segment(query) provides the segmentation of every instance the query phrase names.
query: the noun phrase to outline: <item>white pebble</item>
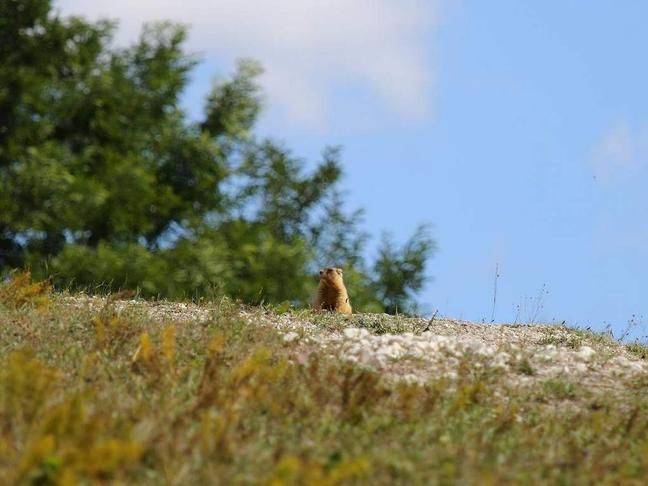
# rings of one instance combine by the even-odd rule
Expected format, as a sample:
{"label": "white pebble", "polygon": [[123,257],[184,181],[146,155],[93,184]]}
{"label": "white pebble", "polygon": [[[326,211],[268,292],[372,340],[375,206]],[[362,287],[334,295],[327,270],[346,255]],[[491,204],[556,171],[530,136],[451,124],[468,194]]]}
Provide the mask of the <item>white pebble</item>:
{"label": "white pebble", "polygon": [[510,357],[507,353],[503,352],[500,352],[495,355],[493,359],[492,363],[494,367],[502,368],[506,368]]}
{"label": "white pebble", "polygon": [[350,339],[361,339],[369,335],[369,333],[366,329],[356,328],[350,327],[352,328],[348,328],[344,329],[344,336]]}
{"label": "white pebble", "polygon": [[292,331],[285,334],[284,334],[283,338],[284,342],[292,342],[298,339],[299,339],[300,335],[297,333]]}
{"label": "white pebble", "polygon": [[631,369],[635,371],[643,371],[644,367],[642,363],[637,361],[632,361],[627,358],[623,356],[619,356],[614,359],[614,363],[620,366]]}
{"label": "white pebble", "polygon": [[582,346],[579,350],[577,354],[581,359],[588,361],[596,354],[595,350],[588,346]]}

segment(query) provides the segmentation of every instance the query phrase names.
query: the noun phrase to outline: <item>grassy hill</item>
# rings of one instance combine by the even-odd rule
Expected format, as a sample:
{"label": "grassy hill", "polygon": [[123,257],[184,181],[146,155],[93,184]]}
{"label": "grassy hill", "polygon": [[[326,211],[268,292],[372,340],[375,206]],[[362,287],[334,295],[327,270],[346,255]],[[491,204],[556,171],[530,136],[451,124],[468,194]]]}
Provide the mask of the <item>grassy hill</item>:
{"label": "grassy hill", "polygon": [[51,293],[47,286],[19,278],[0,287],[0,476],[9,483],[66,484],[88,481],[157,484],[293,484],[494,483],[520,482],[640,484],[648,477],[648,352],[642,345],[626,346],[597,334],[556,326],[492,326],[438,318],[430,320],[371,314],[346,316],[279,309],[247,308],[226,300],[196,304],[143,301]]}

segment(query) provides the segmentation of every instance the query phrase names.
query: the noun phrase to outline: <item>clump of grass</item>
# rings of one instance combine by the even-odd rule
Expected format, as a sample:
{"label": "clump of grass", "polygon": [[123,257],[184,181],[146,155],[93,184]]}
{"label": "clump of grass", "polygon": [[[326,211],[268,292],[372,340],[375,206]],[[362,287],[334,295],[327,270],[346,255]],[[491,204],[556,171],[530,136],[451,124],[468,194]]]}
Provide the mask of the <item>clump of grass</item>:
{"label": "clump of grass", "polygon": [[554,345],[560,347],[566,347],[572,349],[576,349],[580,348],[583,343],[582,337],[575,335],[569,334],[571,335],[551,335],[544,337],[537,342],[537,344],[542,345]]}
{"label": "clump of grass", "polygon": [[310,315],[315,324],[325,329],[333,331],[340,331],[347,327],[353,327],[364,328],[375,334],[397,333],[412,332],[419,331],[415,326],[415,320],[404,316],[391,316],[384,314],[362,314],[342,315],[330,312],[310,313]]}
{"label": "clump of grass", "polygon": [[12,272],[4,283],[0,284],[0,304],[15,309],[27,306],[32,306],[36,308],[41,309],[48,307],[51,302],[51,286],[48,281],[38,282],[32,282],[30,270]]}
{"label": "clump of grass", "polygon": [[638,342],[634,342],[626,345],[626,349],[631,353],[641,359],[648,360],[648,345],[643,344]]}
{"label": "clump of grass", "polygon": [[[438,377],[424,384],[389,382],[379,373],[328,356],[319,351],[286,346],[274,328],[251,325],[232,311],[214,312],[211,320],[200,324],[160,321],[130,311],[117,312],[111,306],[95,311],[72,308],[59,302],[42,312],[32,306],[0,307],[0,452],[0,475],[7,484],[148,483],[198,484],[223,483],[313,484],[470,483],[640,483],[648,474],[647,438],[648,416],[639,412],[648,408],[648,382],[637,382],[615,394],[591,391],[557,380],[516,388],[499,373],[477,372],[469,357],[458,365],[456,379]],[[596,407],[577,407],[594,392]],[[385,327],[402,325],[400,320],[391,323],[385,317]],[[567,400],[572,407],[549,406]]]}
{"label": "clump of grass", "polygon": [[115,312],[109,305],[91,320],[94,331],[95,343],[95,347],[111,354],[118,352],[135,336],[138,335],[141,328],[136,321],[128,318]]}
{"label": "clump of grass", "polygon": [[562,379],[557,378],[553,379],[547,380],[542,383],[542,390],[546,395],[549,400],[555,399],[560,400],[566,400],[575,399],[577,396],[575,385],[572,383]]}
{"label": "clump of grass", "polygon": [[517,363],[517,367],[516,367],[519,373],[526,375],[531,376],[535,374],[535,371],[530,362],[527,358],[523,358]]}
{"label": "clump of grass", "polygon": [[592,330],[588,328],[569,327],[565,327],[568,331],[572,333],[576,336],[589,343],[606,344],[616,344],[616,342],[610,333],[604,332],[597,332]]}

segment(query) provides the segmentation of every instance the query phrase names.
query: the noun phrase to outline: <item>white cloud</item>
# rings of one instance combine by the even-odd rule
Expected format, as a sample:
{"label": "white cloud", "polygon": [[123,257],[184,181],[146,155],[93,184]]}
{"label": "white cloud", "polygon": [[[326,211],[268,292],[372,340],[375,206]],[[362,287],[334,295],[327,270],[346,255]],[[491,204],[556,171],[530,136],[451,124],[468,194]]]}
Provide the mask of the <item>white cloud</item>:
{"label": "white cloud", "polygon": [[624,121],[615,124],[603,135],[592,151],[590,162],[597,178],[609,182],[629,177],[648,167],[648,125],[634,130]]}
{"label": "white cloud", "polygon": [[430,63],[430,36],[436,24],[438,0],[155,0],[60,0],[56,5],[65,14],[81,14],[93,19],[101,17],[120,19],[119,43],[135,40],[144,21],[168,19],[191,25],[188,48],[201,54],[208,60],[231,62],[237,57],[251,57],[261,60],[267,72],[262,81],[271,104],[280,107],[291,121],[312,124],[323,124],[341,108],[335,99],[349,100],[350,96],[339,97],[336,93],[356,90],[363,94],[362,99],[388,110],[403,120],[419,120],[429,112],[433,73]]}

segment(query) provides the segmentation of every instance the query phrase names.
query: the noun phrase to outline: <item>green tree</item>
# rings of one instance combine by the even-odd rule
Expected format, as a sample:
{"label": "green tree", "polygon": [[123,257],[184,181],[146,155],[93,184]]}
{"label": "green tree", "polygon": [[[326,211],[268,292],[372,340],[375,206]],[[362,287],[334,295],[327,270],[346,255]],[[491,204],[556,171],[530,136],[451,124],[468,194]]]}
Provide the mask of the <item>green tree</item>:
{"label": "green tree", "polygon": [[386,243],[372,270],[364,257],[367,235],[360,231],[361,212],[348,212],[338,185],[342,177],[339,148],[326,148],[312,170],[280,142],[254,137],[254,127],[264,102],[257,80],[263,69],[255,61],[241,60],[232,76],[216,83],[207,97],[203,119],[190,122],[178,102],[197,60],[183,51],[186,29],[166,22],[146,26],[137,42],[129,48],[112,48],[113,23],[58,17],[48,0],[10,0],[0,3],[0,270],[29,265],[37,275],[50,276],[57,285],[110,289],[137,288],[145,295],[173,297],[200,296],[221,292],[251,303],[290,301],[303,306],[314,289],[317,266],[343,266],[355,308],[376,311],[413,309],[414,294],[422,287],[425,264],[434,247],[428,233],[416,233],[416,243],[399,250]]}
{"label": "green tree", "polygon": [[427,226],[421,225],[401,249],[396,247],[391,237],[387,234],[383,235],[378,257],[374,264],[375,287],[377,294],[387,313],[391,314],[400,313],[415,313],[417,309],[415,298],[416,294],[421,290],[426,280],[425,272],[426,262],[430,255],[436,248],[436,244],[429,236]]}

